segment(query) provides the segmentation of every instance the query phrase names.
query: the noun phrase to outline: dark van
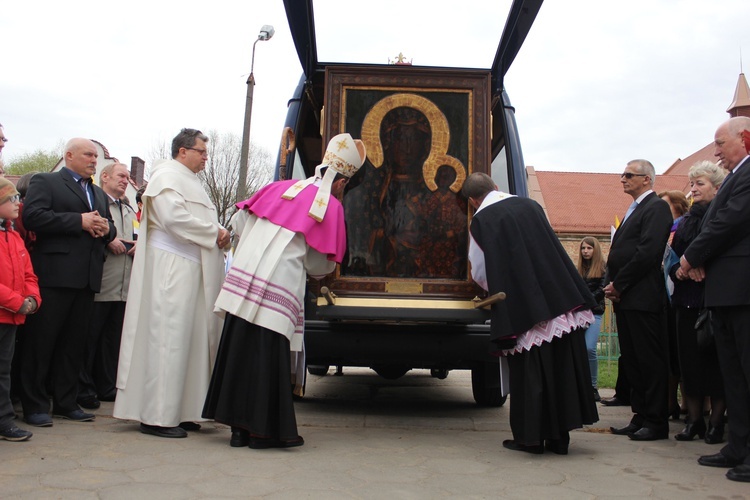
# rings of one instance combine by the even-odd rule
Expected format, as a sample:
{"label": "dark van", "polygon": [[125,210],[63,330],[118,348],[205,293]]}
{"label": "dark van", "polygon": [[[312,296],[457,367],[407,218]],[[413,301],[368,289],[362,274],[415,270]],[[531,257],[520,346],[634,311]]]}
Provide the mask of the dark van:
{"label": "dark van", "polygon": [[489,310],[475,305],[487,294],[471,280],[467,253],[471,210],[459,191],[467,174],[479,171],[489,173],[501,189],[523,196],[527,195],[526,173],[513,110],[503,85],[503,78],[518,52],[543,1],[513,0],[494,61],[490,69],[470,69],[412,66],[400,58],[390,65],[322,63],[317,60],[312,0],[285,0],[285,9],[304,74],[289,105],[275,179],[306,178],[312,175],[330,138],[344,131],[366,142],[368,158],[342,195],[347,228],[347,255],[334,274],[321,281],[309,280],[305,314],[305,355],[310,374],[325,375],[330,366],[370,367],[385,378],[396,379],[413,368],[430,369],[433,376],[443,378],[453,369],[471,370],[474,399],[479,405],[499,406],[505,403],[498,359],[489,353]]}

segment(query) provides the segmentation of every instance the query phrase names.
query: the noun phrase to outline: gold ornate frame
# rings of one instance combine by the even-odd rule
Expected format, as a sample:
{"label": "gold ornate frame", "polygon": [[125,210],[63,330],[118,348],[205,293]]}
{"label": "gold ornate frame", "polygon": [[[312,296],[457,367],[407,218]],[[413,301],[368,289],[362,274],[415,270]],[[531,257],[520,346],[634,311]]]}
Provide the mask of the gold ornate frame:
{"label": "gold ornate frame", "polygon": [[[468,174],[479,171],[490,173],[490,79],[489,71],[473,70],[438,70],[408,66],[368,67],[330,67],[326,69],[324,133],[323,144],[338,133],[349,132],[354,138],[361,138],[367,146],[368,160],[363,168],[380,169],[384,162],[383,145],[381,141],[381,123],[388,112],[400,107],[412,108],[422,114],[428,122],[431,135],[429,154],[421,167],[424,184],[433,193],[438,187],[435,181],[438,169],[442,166],[450,167],[455,173],[455,179],[450,185],[450,192],[459,193],[464,180]],[[432,296],[438,298],[471,298],[481,292],[469,277],[467,258],[466,270],[461,276],[450,278],[438,278],[419,276],[350,276],[343,273],[340,265],[333,277],[329,277],[323,283],[339,296]],[[470,214],[467,207],[464,219],[468,228]]]}

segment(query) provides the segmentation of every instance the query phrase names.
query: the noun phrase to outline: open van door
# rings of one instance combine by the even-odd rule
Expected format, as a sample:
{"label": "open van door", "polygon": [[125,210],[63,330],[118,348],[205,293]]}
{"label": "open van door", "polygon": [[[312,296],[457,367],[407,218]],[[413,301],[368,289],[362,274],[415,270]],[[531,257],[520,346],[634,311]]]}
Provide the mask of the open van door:
{"label": "open van door", "polygon": [[413,66],[402,61],[386,65],[320,62],[317,55],[313,0],[284,0],[286,12],[303,73],[289,105],[283,140],[284,147],[277,162],[276,179],[308,178],[320,162],[328,139],[344,131],[366,142],[368,158],[342,195],[347,227],[347,255],[334,274],[319,282],[310,279],[306,303],[305,348],[310,372],[324,374],[330,365],[370,367],[386,378],[396,378],[412,368],[429,368],[433,375],[443,377],[452,369],[471,369],[474,399],[481,405],[502,405],[506,397],[501,385],[501,364],[489,352],[489,310],[475,305],[486,293],[471,280],[467,252],[471,209],[460,193],[464,179],[473,172],[488,172],[502,189],[524,197],[527,193],[525,167],[513,110],[504,88],[503,78],[523,43],[543,0],[513,0],[492,66],[485,69]]}

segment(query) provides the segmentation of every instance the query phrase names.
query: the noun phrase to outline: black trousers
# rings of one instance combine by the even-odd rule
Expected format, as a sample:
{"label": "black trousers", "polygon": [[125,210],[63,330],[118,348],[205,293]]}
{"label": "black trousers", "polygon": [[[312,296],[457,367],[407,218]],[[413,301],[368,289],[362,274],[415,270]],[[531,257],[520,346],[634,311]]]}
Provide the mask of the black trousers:
{"label": "black trousers", "polygon": [[[39,312],[27,318],[21,372],[21,398],[24,414],[48,413],[50,409],[50,395],[53,403],[53,411],[65,413],[79,409],[76,402],[78,391],[78,382],[85,355],[85,344],[92,312],[94,293],[88,289],[80,289],[40,287],[42,302]],[[51,388],[52,394],[47,393],[47,384]]]}
{"label": "black trousers", "polygon": [[13,357],[15,343],[16,325],[10,324],[0,324],[0,430],[4,430],[14,425],[15,414],[10,396],[11,380],[11,361]]}
{"label": "black trousers", "polygon": [[631,390],[630,404],[634,415],[631,422],[636,425],[650,428],[658,432],[668,432],[668,385],[669,369],[667,329],[665,311],[655,312],[615,309],[622,362]]}
{"label": "black trousers", "polygon": [[728,444],[722,448],[721,453],[727,457],[750,464],[750,306],[734,306],[732,307],[718,307],[714,309],[714,331],[719,363],[724,381],[728,418]]}
{"label": "black trousers", "polygon": [[126,302],[122,301],[107,301],[103,302],[94,302],[91,323],[85,349],[86,353],[84,365],[81,371],[78,398],[100,396],[98,397],[113,398],[116,392],[115,387],[121,336],[123,326]]}
{"label": "black trousers", "polygon": [[[626,369],[622,359],[622,354],[618,358],[618,375],[615,387],[615,397],[620,401],[626,405],[630,404],[631,387],[628,381],[625,369]],[[618,335],[618,343],[619,341],[619,333]],[[622,353],[622,349],[620,346],[620,350]]]}

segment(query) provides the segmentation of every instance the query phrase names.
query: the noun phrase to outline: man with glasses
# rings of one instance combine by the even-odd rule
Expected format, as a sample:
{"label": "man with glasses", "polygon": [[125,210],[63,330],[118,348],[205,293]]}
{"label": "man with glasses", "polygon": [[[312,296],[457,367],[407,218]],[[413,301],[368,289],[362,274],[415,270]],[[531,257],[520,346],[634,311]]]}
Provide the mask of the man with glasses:
{"label": "man with glasses", "polygon": [[607,266],[605,294],[614,303],[622,361],[621,366],[631,386],[630,403],[634,414],[629,424],[621,428],[610,428],[614,434],[625,435],[634,440],[647,441],[668,438],[668,360],[666,318],[667,295],[661,268],[662,260],[673,221],[669,205],[654,193],[655,170],[650,162],[641,159],[629,161],[621,177],[624,192],[632,197],[633,201],[612,240]]}
{"label": "man with glasses", "polygon": [[206,167],[208,137],[198,130],[184,128],[172,141],[172,160],[156,164],[142,199],[143,205],[138,241],[139,250],[135,255],[122,335],[117,380],[117,392],[113,415],[117,418],[140,421],[140,432],[161,437],[174,438],[187,437],[186,430],[198,430],[205,396],[207,392],[220,332],[220,319],[212,312],[224,275],[223,248],[229,244],[230,233],[218,223],[216,210],[196,175]]}

